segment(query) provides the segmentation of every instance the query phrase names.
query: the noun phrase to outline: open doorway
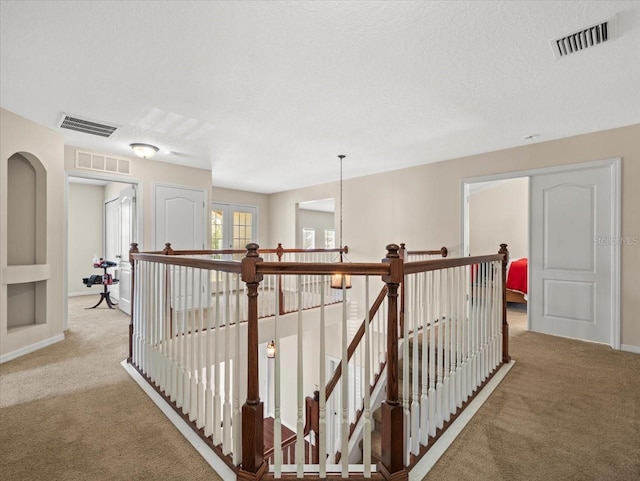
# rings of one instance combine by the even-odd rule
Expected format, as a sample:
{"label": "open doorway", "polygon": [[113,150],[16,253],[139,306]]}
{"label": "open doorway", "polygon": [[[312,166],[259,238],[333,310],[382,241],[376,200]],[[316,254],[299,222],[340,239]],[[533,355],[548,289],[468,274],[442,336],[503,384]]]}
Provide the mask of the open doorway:
{"label": "open doorway", "polygon": [[[131,274],[128,254],[130,242],[138,242],[139,223],[142,218],[136,198],[137,182],[120,182],[98,175],[88,176],[72,174],[67,176],[66,203],[67,207],[66,252],[66,298],[78,296],[87,296],[86,307],[90,308],[103,299],[102,294],[106,288],[114,308],[130,313]],[[65,309],[65,329],[67,328],[68,303]],[[100,258],[104,261],[105,268],[93,266],[100,264]],[[109,307],[105,301],[100,307]]]}
{"label": "open doorway", "polygon": [[509,263],[507,267],[507,293],[508,323],[515,329],[528,329],[528,269],[529,247],[529,177],[517,177],[513,178],[469,183],[465,184],[466,192],[465,255],[477,256],[497,252],[501,243],[507,243],[509,251]]}
{"label": "open doorway", "polygon": [[[603,343],[620,350],[620,226],[621,182],[620,159],[606,159],[462,180],[463,242],[465,255],[470,253],[469,243],[471,234],[469,193],[473,184],[527,177],[529,190],[528,218],[529,234],[527,277],[527,330],[576,339]],[[490,212],[484,220],[498,216],[497,212]],[[503,203],[512,204],[511,200],[505,198]]]}
{"label": "open doorway", "polygon": [[335,200],[331,198],[302,202],[296,204],[296,248],[305,249],[331,249],[336,248],[337,244],[334,212],[335,210]]}

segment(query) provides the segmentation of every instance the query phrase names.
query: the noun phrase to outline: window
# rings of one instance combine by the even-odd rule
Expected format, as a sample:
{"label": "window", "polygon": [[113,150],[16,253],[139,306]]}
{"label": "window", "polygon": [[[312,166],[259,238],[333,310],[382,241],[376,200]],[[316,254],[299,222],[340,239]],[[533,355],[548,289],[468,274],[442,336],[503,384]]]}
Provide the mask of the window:
{"label": "window", "polygon": [[325,235],[324,242],[324,248],[327,249],[333,249],[336,247],[335,244],[335,230],[331,229],[325,229],[324,234]]}
{"label": "window", "polygon": [[314,249],[315,247],[315,230],[313,229],[307,228],[303,228],[303,249]]}
{"label": "window", "polygon": [[224,215],[222,210],[213,209],[211,213],[211,226],[212,232],[211,243],[211,250],[223,250],[223,219]]}

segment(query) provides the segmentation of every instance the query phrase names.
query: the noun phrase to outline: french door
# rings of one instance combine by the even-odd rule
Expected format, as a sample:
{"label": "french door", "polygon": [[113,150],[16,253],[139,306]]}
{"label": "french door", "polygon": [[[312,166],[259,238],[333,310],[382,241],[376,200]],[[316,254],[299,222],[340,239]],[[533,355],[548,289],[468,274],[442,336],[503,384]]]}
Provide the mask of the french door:
{"label": "french door", "polygon": [[254,206],[249,206],[215,203],[212,206],[211,218],[212,240],[212,250],[218,250],[225,249],[244,250],[247,244],[251,242],[255,242],[257,237],[257,208]]}

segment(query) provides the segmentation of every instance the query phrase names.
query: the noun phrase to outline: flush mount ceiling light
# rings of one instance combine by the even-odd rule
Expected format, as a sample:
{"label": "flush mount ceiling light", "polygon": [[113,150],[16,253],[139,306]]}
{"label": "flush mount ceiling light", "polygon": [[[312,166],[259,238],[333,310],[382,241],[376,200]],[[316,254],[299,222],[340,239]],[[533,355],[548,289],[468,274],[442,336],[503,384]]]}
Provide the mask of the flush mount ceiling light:
{"label": "flush mount ceiling light", "polygon": [[159,148],[153,145],[142,143],[131,143],[130,146],[136,155],[142,158],[149,158],[154,156],[156,152],[158,152]]}

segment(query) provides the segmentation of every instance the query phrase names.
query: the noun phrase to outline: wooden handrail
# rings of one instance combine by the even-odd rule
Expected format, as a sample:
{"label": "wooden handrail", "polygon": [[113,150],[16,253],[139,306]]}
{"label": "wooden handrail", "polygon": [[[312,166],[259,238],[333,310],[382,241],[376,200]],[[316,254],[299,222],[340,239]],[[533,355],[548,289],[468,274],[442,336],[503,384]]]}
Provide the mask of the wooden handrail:
{"label": "wooden handrail", "polygon": [[[297,439],[297,436],[298,435],[294,434],[282,441],[281,446],[280,448],[283,449],[288,447],[293,444],[294,444]],[[275,446],[273,446],[265,451],[264,456],[265,459],[269,458],[269,457],[275,453]]]}
{"label": "wooden handrail", "polygon": [[420,250],[406,251],[407,256],[416,255],[439,255],[444,258],[448,256],[448,250],[445,246],[440,249],[436,250]]}
{"label": "wooden handrail", "polygon": [[347,262],[325,263],[295,262],[263,262],[257,265],[257,271],[262,274],[283,274],[287,275],[306,274],[326,275],[339,274],[362,275],[384,275],[389,273],[389,266],[383,263],[351,263]]}
{"label": "wooden handrail", "polygon": [[[338,254],[343,253],[348,254],[348,246],[344,246],[343,248],[323,249],[301,249],[297,248],[293,249],[280,248],[262,249],[258,250],[260,254],[311,253],[334,253]],[[199,255],[234,255],[238,254],[243,255],[247,253],[246,249],[232,249],[210,250],[206,250],[173,250],[172,255],[178,256]],[[163,254],[164,251],[148,251],[144,254]]]}
{"label": "wooden handrail", "polygon": [[[352,357],[360,341],[364,335],[364,333],[366,318],[362,323],[348,347],[348,353],[347,360],[349,361]],[[342,370],[342,361],[340,361],[331,379],[327,384],[325,391],[325,399],[328,399],[335,388],[341,376]],[[387,287],[385,284],[382,288],[369,311],[369,324],[372,320],[377,313],[387,294]]]}
{"label": "wooden handrail", "polygon": [[169,264],[211,270],[215,270],[233,273],[241,273],[241,261],[233,261],[206,259],[186,258],[174,255],[167,255],[143,253],[131,254],[133,260],[147,261],[164,264]]}
{"label": "wooden handrail", "polygon": [[404,262],[404,273],[408,274],[438,270],[454,267],[477,264],[481,263],[497,261],[503,261],[505,255],[501,254],[496,254],[492,255],[488,255],[471,257],[428,260],[424,261],[408,262]]}

